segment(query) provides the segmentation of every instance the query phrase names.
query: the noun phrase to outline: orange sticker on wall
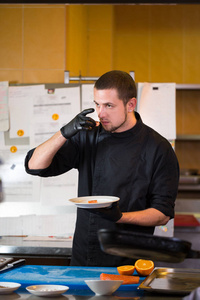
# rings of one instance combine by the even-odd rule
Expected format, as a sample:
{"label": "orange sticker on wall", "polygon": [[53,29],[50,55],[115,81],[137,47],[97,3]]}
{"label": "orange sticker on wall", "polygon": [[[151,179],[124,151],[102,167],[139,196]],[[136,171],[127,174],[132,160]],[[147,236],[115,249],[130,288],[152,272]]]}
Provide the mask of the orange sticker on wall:
{"label": "orange sticker on wall", "polygon": [[17,151],[17,147],[16,146],[12,146],[10,149],[11,152],[14,153]]}
{"label": "orange sticker on wall", "polygon": [[24,135],[24,131],[21,129],[17,131],[17,135],[19,136],[23,136]]}
{"label": "orange sticker on wall", "polygon": [[54,120],[58,120],[59,119],[59,115],[55,113],[55,114],[52,115],[52,119]]}

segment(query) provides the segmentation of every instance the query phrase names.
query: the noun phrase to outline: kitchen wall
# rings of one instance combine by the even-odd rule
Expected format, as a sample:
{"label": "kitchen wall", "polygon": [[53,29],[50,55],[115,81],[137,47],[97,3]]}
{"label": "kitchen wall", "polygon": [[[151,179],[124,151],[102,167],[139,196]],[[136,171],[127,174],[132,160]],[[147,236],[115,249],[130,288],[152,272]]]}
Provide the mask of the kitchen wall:
{"label": "kitchen wall", "polygon": [[[134,69],[137,82],[174,82],[184,84],[200,84],[200,5],[20,5],[6,5],[0,5],[0,81],[8,81],[12,83],[62,83],[64,79],[64,70],[70,70],[70,76],[99,76],[110,69],[121,69],[128,72]],[[179,92],[177,98],[177,135],[199,135],[200,91]],[[178,141],[176,145],[176,151],[182,168],[200,168],[200,142],[198,138],[194,141]]]}

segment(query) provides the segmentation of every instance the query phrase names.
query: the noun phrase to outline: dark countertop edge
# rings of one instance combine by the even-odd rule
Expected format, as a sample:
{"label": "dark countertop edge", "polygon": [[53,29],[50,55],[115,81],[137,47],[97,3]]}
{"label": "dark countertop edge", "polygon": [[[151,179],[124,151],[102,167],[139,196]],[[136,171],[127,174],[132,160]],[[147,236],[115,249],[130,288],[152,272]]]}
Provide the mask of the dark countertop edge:
{"label": "dark countertop edge", "polygon": [[56,247],[39,247],[16,246],[4,245],[0,245],[0,256],[3,255],[13,255],[22,256],[24,257],[25,255],[32,256],[37,256],[42,257],[42,256],[46,257],[49,256],[53,256],[54,258],[71,256],[72,249],[70,248],[66,248],[60,247],[62,248]]}

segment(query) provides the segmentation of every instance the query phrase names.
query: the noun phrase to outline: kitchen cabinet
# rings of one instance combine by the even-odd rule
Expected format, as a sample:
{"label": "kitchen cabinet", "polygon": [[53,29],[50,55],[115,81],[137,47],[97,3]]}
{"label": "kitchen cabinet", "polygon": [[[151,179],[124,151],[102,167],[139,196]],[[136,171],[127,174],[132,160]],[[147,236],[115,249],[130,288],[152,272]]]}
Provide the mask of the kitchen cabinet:
{"label": "kitchen cabinet", "polygon": [[200,84],[176,84],[176,128],[177,134],[176,145],[175,150],[178,157],[181,169],[195,169],[200,170],[200,115]]}
{"label": "kitchen cabinet", "polygon": [[[181,171],[181,176],[180,183],[183,178],[185,183],[179,185],[179,189],[178,198],[185,199],[195,199],[200,201],[200,134],[200,84],[176,84],[176,128],[177,136],[175,146],[175,151],[177,155],[179,162]],[[182,172],[188,170],[188,172],[193,171],[192,175],[184,176]],[[186,211],[183,205],[181,211]],[[185,204],[182,201],[181,204]],[[180,209],[180,202],[179,207]]]}
{"label": "kitchen cabinet", "polygon": [[[175,150],[180,164],[181,174],[180,182],[185,182],[179,185],[179,189],[175,209],[176,214],[179,213],[186,213],[190,215],[199,213],[200,201],[200,84],[176,84],[176,125],[177,137],[175,145]],[[174,228],[174,237],[182,239],[191,242],[193,249],[199,249],[200,245],[199,242],[200,230],[199,226],[183,226]],[[180,267],[193,268],[199,269],[200,266],[197,259],[188,259],[180,264]],[[169,266],[173,267],[175,266],[171,265]],[[197,216],[200,218],[200,215]]]}

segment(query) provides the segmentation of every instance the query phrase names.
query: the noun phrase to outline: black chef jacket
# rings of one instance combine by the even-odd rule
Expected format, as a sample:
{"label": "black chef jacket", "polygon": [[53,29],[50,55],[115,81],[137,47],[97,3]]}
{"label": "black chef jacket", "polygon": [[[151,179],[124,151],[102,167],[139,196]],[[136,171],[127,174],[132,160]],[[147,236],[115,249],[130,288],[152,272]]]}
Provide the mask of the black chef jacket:
{"label": "black chef jacket", "polygon": [[[28,161],[33,153],[34,149],[30,150],[27,155],[25,162],[26,171],[30,174],[45,177],[58,175],[68,171],[75,167],[79,172],[78,196],[102,195],[115,196],[120,198],[119,205],[122,212],[137,211],[152,207],[160,211],[171,218],[174,218],[174,205],[177,193],[179,177],[179,168],[177,159],[173,149],[168,141],[151,128],[145,125],[142,121],[139,114],[135,112],[137,123],[133,128],[125,132],[115,133],[106,132],[101,125],[90,131],[81,131],[67,141],[63,146],[56,154],[51,164],[48,168],[39,170],[32,170],[28,169]],[[76,228],[74,234],[71,265],[84,266],[116,266],[124,264],[133,264],[133,260],[104,253],[100,248],[97,233],[99,229],[104,228],[134,231],[153,234],[154,227],[137,226],[129,224],[118,224],[104,219],[86,210],[78,207],[77,212]]]}

